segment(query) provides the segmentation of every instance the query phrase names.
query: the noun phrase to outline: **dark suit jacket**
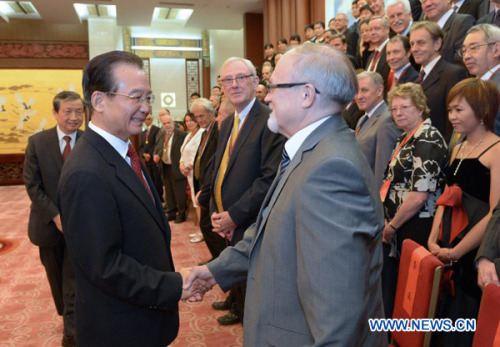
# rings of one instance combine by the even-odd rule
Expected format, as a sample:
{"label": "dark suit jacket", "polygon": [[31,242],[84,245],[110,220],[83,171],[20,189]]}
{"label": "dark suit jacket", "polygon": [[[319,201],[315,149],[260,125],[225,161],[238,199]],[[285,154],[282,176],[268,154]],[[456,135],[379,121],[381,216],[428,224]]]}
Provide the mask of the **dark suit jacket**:
{"label": "dark suit jacket", "polygon": [[[211,183],[213,172],[213,161],[217,146],[219,135],[218,123],[214,121],[213,125],[204,150],[200,159],[200,173],[199,180],[194,179],[196,191],[201,191],[199,198],[199,205],[206,209],[210,209]],[[200,147],[197,152],[196,157],[197,158],[201,149]]]}
{"label": "dark suit jacket", "polygon": [[412,15],[413,21],[417,21],[421,18],[422,14],[422,11],[421,4],[420,0],[410,0],[410,4]]}
{"label": "dark suit jacket", "polygon": [[495,15],[495,11],[491,11],[491,12],[480,18],[477,22],[477,24],[493,24],[494,19]]}
{"label": "dark suit jacket", "polygon": [[466,72],[462,67],[446,62],[442,56],[432,70],[422,83],[423,90],[427,98],[427,103],[430,109],[430,116],[433,126],[439,130],[448,144],[452,134],[453,129],[447,115],[447,110],[446,99],[449,92],[454,85],[468,76]]}
{"label": "dark suit jacket", "polygon": [[[233,149],[222,185],[222,202],[225,211],[228,211],[231,218],[237,226],[232,243],[239,241],[247,227],[255,221],[262,202],[274,178],[281,159],[285,138],[281,135],[272,133],[267,126],[267,121],[271,110],[256,99],[254,104],[246,118]],[[212,181],[212,187],[214,187],[224,151],[232,131],[234,120],[234,114],[224,120],[220,128],[219,139],[214,159],[214,171]],[[212,189],[212,197],[210,201],[211,211],[217,211],[214,198],[214,189]]]}
{"label": "dark suit jacket", "polygon": [[357,30],[350,27],[345,31],[344,36],[346,37],[347,47],[347,53],[352,56],[356,56],[358,52],[358,45],[359,35],[358,30]]}
{"label": "dark suit jacket", "polygon": [[[25,155],[25,159],[23,173],[24,182],[31,201],[31,206],[28,227],[28,235],[32,243],[39,246],[46,247],[53,246],[57,244],[62,236],[52,219],[59,214],[59,210],[57,206],[57,188],[63,164],[56,127],[40,132],[29,137]],[[78,141],[83,132],[78,129],[76,140]]]}
{"label": "dark suit jacket", "polygon": [[411,64],[400,76],[400,78],[398,80],[397,85],[398,85],[410,82],[415,82],[417,79],[419,74]]}
{"label": "dark suit jacket", "polygon": [[500,278],[500,202],[495,208],[486,228],[486,230],[479,249],[477,254],[476,261],[482,257],[486,258],[491,261],[494,262],[497,274]]}
{"label": "dark suit jacket", "polygon": [[480,0],[465,0],[465,1],[462,5],[458,11],[459,14],[467,14],[472,16],[477,20],[481,17],[480,14],[480,8],[482,1]]}
{"label": "dark suit jacket", "polygon": [[154,125],[151,125],[151,129],[148,136],[147,141],[149,143],[146,143],[146,139],[147,129],[143,131],[141,135],[140,152],[143,157],[145,153],[146,154],[150,154],[151,156],[151,160],[145,164],[149,166],[154,165],[156,165],[153,160],[152,158],[154,154],[154,151],[158,133],[160,129],[160,128]]}
{"label": "dark suit jacket", "polygon": [[458,49],[461,49],[467,31],[474,25],[475,21],[474,17],[470,16],[470,15],[453,13],[446,22],[442,29],[444,32],[444,38],[441,50],[442,57],[448,62],[463,66],[463,59],[456,53]]}
{"label": "dark suit jacket", "polygon": [[364,113],[365,112],[360,111],[355,101],[353,101],[349,108],[342,111],[342,116],[350,129],[355,130],[356,128],[357,123],[360,118]]}
{"label": "dark suit jacket", "polygon": [[[494,124],[494,131],[496,135],[500,136],[500,106],[496,116]],[[496,73],[489,79],[496,85],[500,92],[500,71],[496,71]]]}
{"label": "dark suit jacket", "polygon": [[[387,84],[387,81],[390,70],[390,68],[386,60],[386,48],[387,46],[385,45],[381,53],[375,72],[379,73],[382,77],[384,82],[384,86],[388,85]],[[375,50],[370,56],[365,68],[367,71],[375,54]]]}
{"label": "dark suit jacket", "polygon": [[[179,324],[178,313],[178,302],[181,296],[182,276],[175,272],[170,249],[171,232],[156,190],[152,189],[154,201],[130,166],[106,140],[91,129],[87,129],[64,166],[59,187],[59,198],[64,234],[76,275],[76,304],[75,308],[76,338],[80,346],[164,346],[173,341],[177,334]],[[154,186],[145,168],[141,165],[149,186]]]}
{"label": "dark suit jacket", "polygon": [[[182,145],[187,133],[176,128],[175,127],[172,137],[171,150],[170,154],[171,162],[172,174],[175,180],[184,180],[187,178],[181,173],[179,165],[180,165],[181,149]],[[162,128],[158,133],[156,142],[157,142],[154,153],[162,157],[163,155],[163,149],[166,131]],[[162,172],[163,170],[162,159],[160,159],[160,168]]]}

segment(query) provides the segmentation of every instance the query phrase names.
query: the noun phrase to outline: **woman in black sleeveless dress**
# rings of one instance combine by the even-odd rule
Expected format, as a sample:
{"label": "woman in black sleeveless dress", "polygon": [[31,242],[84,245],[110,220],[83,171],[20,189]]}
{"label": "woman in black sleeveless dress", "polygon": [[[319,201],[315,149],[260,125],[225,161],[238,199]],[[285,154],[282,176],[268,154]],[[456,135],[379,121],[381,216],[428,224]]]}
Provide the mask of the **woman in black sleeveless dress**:
{"label": "woman in black sleeveless dress", "polygon": [[[477,272],[474,259],[493,209],[500,197],[500,138],[493,133],[493,126],[499,103],[499,93],[493,82],[470,78],[460,82],[452,88],[447,99],[450,120],[456,132],[465,135],[465,140],[453,150],[450,166],[446,174],[447,184],[444,193],[437,202],[439,206],[435,216],[431,233],[428,242],[429,250],[446,265],[445,282],[438,310],[438,318],[449,318],[454,321],[459,318],[477,318],[481,295],[481,291],[477,285]],[[473,332],[440,332],[433,335],[433,346],[472,346]]]}

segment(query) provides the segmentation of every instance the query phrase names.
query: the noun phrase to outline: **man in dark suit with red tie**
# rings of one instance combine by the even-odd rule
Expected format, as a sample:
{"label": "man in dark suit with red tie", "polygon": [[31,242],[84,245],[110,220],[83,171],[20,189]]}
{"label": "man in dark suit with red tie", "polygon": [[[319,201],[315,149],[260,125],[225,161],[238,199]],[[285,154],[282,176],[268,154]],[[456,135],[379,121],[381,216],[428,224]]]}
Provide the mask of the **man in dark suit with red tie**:
{"label": "man in dark suit with red tie", "polygon": [[[167,346],[177,337],[179,324],[178,303],[181,298],[187,298],[195,287],[182,291],[184,272],[175,272],[170,248],[171,234],[160,200],[151,180],[130,141],[129,137],[140,134],[144,120],[150,112],[154,98],[144,72],[142,59],[131,53],[120,51],[112,51],[94,57],[84,69],[83,84],[85,99],[91,115],[91,122],[64,166],[60,180],[58,198],[65,238],[76,275],[76,304],[75,308],[76,340],[78,346]],[[195,289],[205,292],[201,285]]]}
{"label": "man in dark suit with red tie", "polygon": [[384,81],[384,85],[386,85],[390,69],[386,60],[386,45],[389,40],[389,35],[390,29],[388,20],[384,17],[380,17],[376,16],[371,18],[369,23],[371,43],[377,47],[370,57],[366,66],[366,70],[376,72],[380,74]]}
{"label": "man in dark suit with red tie", "polygon": [[41,261],[45,268],[56,308],[59,315],[63,316],[64,328],[62,346],[75,346],[74,300],[75,290],[74,286],[75,276],[68,254],[63,236],[63,228],[61,224],[60,212],[57,206],[57,187],[63,165],[75,144],[83,132],[79,129],[82,124],[84,115],[84,108],[82,99],[76,92],[64,91],[57,94],[53,100],[53,114],[57,122],[57,126],[30,136],[26,150],[23,174],[24,182],[31,201],[31,207],[28,228],[28,234],[31,242],[39,247]]}
{"label": "man in dark suit with red tie", "polygon": [[411,64],[409,59],[411,55],[409,39],[405,36],[397,35],[390,39],[386,46],[387,58],[387,62],[391,69],[388,78],[386,89],[388,91],[394,86],[409,82],[414,82],[418,77],[418,73]]}
{"label": "man in dark suit with red tie", "polygon": [[145,165],[150,176],[159,195],[163,202],[163,185],[161,176],[160,171],[158,165],[154,162],[153,158],[158,132],[161,129],[153,124],[153,116],[154,115],[150,114],[146,117],[145,124],[147,128],[142,132],[141,138],[140,151],[141,155],[144,159]]}

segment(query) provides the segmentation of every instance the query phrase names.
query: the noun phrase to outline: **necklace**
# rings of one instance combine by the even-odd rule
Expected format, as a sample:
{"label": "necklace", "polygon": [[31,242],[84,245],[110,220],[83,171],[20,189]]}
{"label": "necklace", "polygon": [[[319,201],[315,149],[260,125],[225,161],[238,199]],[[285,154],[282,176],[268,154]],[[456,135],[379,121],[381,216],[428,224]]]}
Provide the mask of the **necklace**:
{"label": "necklace", "polygon": [[464,153],[466,146],[464,145],[461,151],[461,155],[462,154],[459,162],[453,174],[455,177],[461,165],[462,161],[468,157],[483,141],[485,139],[483,138],[475,145],[473,147],[468,153],[468,154],[464,156]]}

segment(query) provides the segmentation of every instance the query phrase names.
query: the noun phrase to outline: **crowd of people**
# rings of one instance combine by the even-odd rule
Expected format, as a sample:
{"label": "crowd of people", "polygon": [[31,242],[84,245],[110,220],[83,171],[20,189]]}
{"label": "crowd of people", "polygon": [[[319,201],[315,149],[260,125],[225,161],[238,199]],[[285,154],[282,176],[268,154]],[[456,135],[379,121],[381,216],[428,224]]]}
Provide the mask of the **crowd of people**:
{"label": "crowd of people", "polygon": [[[161,108],[156,118],[150,113],[154,98],[142,71],[142,61],[132,54],[114,51],[95,57],[84,72],[84,100],[74,93],[57,94],[53,110],[59,126],[31,137],[26,151],[25,184],[33,203],[29,237],[39,248],[59,313],[65,315],[65,340],[75,335],[80,346],[108,343],[163,345],[172,342],[178,328],[177,301],[197,301],[216,284],[230,293],[225,301],[212,303],[213,309],[230,311],[217,319],[223,326],[244,321],[244,341],[248,346],[326,344],[336,341],[364,345],[387,345],[386,334],[369,332],[365,318],[392,318],[402,243],[409,238],[426,248],[446,266],[445,279],[437,312],[437,318],[477,318],[483,285],[492,282],[500,285],[498,226],[500,191],[500,71],[500,15],[481,12],[484,1],[409,0],[354,0],[351,7],[355,22],[350,25],[346,14],[339,13],[326,25],[321,21],[305,26],[303,39],[297,34],[265,45],[263,64],[257,68],[245,58],[229,58],[224,64],[208,99],[194,92],[182,122],[174,122],[169,110]],[[212,257],[191,270],[175,272],[171,258],[169,221],[185,224],[189,203],[195,208],[200,232],[189,235],[191,243],[204,241]],[[435,346],[471,346],[473,333],[434,333]],[[54,140],[56,163],[40,162],[46,142]],[[142,133],[140,153],[144,171],[127,138]],[[85,134],[75,130],[81,125],[84,103],[92,116]],[[38,235],[39,224],[50,229],[53,237],[45,241]],[[106,329],[112,325],[121,332],[120,336],[106,336]],[[57,172],[46,172],[45,167],[58,167]],[[70,257],[75,271],[67,270]],[[56,189],[61,174],[58,199]]]}

